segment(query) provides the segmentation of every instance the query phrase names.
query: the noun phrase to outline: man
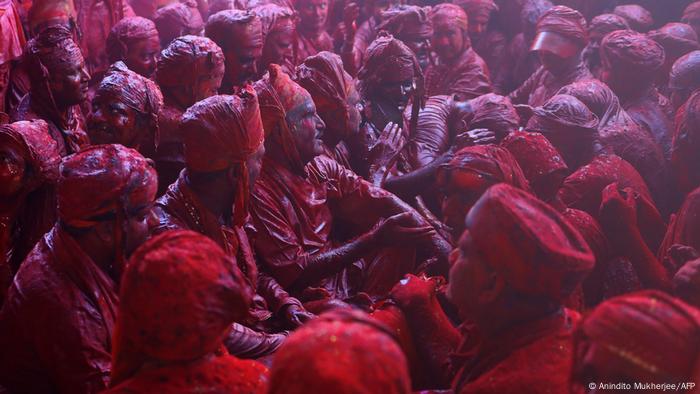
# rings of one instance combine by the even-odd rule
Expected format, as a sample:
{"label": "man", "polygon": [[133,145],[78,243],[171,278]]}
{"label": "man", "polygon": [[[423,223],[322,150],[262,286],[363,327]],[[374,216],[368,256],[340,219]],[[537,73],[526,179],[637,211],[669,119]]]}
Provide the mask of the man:
{"label": "man", "polygon": [[180,118],[187,108],[199,101],[217,93],[224,75],[224,56],[222,50],[211,40],[205,37],[186,36],[176,39],[160,53],[155,79],[163,92],[164,104],[158,118],[159,134],[157,141],[157,153],[155,157],[159,175],[159,194],[165,191],[168,185],[175,181],[184,166],[184,154],[182,138],[179,134],[179,128]]}
{"label": "man", "polygon": [[669,81],[669,74],[674,63],[680,58],[690,52],[700,49],[697,35],[690,25],[679,23],[669,23],[656,30],[651,31],[646,35],[663,46],[665,57],[665,62],[658,75],[657,86],[661,93],[668,97],[669,93],[668,83]]}
{"label": "man", "polygon": [[[434,232],[417,213],[396,197],[371,185],[330,158],[321,155],[323,126],[310,95],[273,64],[268,77],[256,83],[266,135],[266,151],[260,178],[255,187],[252,210],[253,222],[258,231],[255,242],[256,251],[273,277],[287,290],[301,298],[302,302],[332,299],[347,300],[363,291],[371,297],[382,296],[406,272],[415,269],[416,256],[413,248],[405,248],[406,242],[414,242],[420,255],[433,256],[436,249],[443,253],[448,247],[439,241]],[[333,224],[344,222],[343,236],[332,234]],[[404,245],[401,251],[386,247]],[[358,211],[367,213],[359,218]]]}
{"label": "man", "polygon": [[88,134],[93,145],[114,143],[123,145],[137,150],[146,157],[155,157],[155,139],[158,134],[158,116],[163,103],[161,92],[156,83],[128,69],[123,62],[119,61],[111,66],[97,88],[92,104],[92,111],[88,119]]}
{"label": "man", "polygon": [[466,100],[474,98],[492,91],[488,68],[483,60],[472,48],[468,33],[468,21],[467,16],[461,8],[455,5],[442,4],[435,7],[430,14],[434,28],[434,33],[432,39],[432,46],[438,55],[439,65],[431,65],[426,71],[426,93],[430,96],[455,94],[458,100]]}
{"label": "man", "polygon": [[129,69],[147,78],[151,77],[155,73],[157,56],[161,50],[158,31],[154,22],[148,19],[140,17],[128,17],[121,20],[112,28],[106,42],[106,49],[110,64],[120,60],[124,62]]}
{"label": "man", "polygon": [[[455,393],[490,392],[526,392],[532,388],[545,385],[553,392],[568,392],[569,374],[573,352],[571,342],[573,326],[580,317],[577,313],[563,307],[562,303],[581,282],[594,265],[594,257],[581,235],[555,210],[528,193],[505,184],[498,184],[486,191],[466,217],[466,229],[454,254],[447,294],[463,320],[464,335],[460,347],[454,348],[459,335],[436,303],[425,313],[436,287],[426,285],[431,281],[412,276],[407,277],[392,290],[392,297],[406,314],[414,337],[432,339],[415,343],[434,357],[430,359],[443,364],[433,366],[449,378],[449,368],[457,372],[451,385]],[[450,366],[447,356],[452,350],[456,353]]]}
{"label": "man", "polygon": [[400,40],[412,50],[418,61],[423,71],[432,63],[430,52],[430,39],[433,34],[433,28],[430,16],[430,8],[407,5],[396,5],[382,13],[382,21],[376,29],[386,31],[393,35],[395,38]]}
{"label": "man", "polygon": [[[632,385],[651,383],[661,385],[671,382],[693,382],[697,377],[698,355],[700,351],[700,311],[678,299],[658,291],[645,291],[613,298],[601,304],[581,322],[574,335],[575,356],[572,376],[574,393],[583,393],[595,383],[611,382]],[[678,387],[681,392],[693,392],[693,387]],[[652,392],[663,392],[661,388]]]}
{"label": "man", "polygon": [[12,121],[42,119],[49,125],[49,132],[58,144],[61,157],[76,152],[89,144],[83,125],[83,120],[80,105],[85,100],[88,89],[89,76],[80,49],[72,39],[71,31],[65,27],[57,25],[45,29],[28,43],[25,54],[31,86],[31,90],[22,100],[11,117]]}
{"label": "man", "polygon": [[636,122],[646,128],[657,143],[661,146],[666,157],[670,155],[672,131],[672,126],[667,114],[670,110],[668,100],[659,94],[655,86],[655,82],[665,60],[664,50],[662,46],[647,36],[630,30],[620,30],[608,34],[602,41],[600,50],[603,69],[600,77],[618,96],[623,107]]}
{"label": "man", "polygon": [[296,39],[296,14],[292,9],[274,4],[266,4],[255,8],[253,11],[261,21],[264,45],[257,69],[259,71],[267,70],[270,64],[277,64],[282,66],[286,73],[292,73],[294,70],[294,50]]}
{"label": "man", "polygon": [[583,56],[588,68],[596,78],[600,78],[601,71],[600,46],[602,39],[608,34],[617,30],[627,30],[630,28],[625,18],[615,14],[601,14],[593,18],[590,23],[588,28],[589,42],[583,52]]}
{"label": "man", "polygon": [[332,392],[406,394],[411,393],[411,383],[406,358],[399,345],[398,341],[388,328],[364,313],[347,310],[336,310],[324,314],[312,322],[296,331],[276,354],[271,371],[268,392],[272,394],[319,394]]}
{"label": "man", "polygon": [[303,61],[308,57],[316,54],[322,51],[333,51],[333,41],[326,29],[329,9],[329,0],[297,0],[294,4],[295,9],[299,14],[299,21],[297,25],[298,39],[298,46],[296,50],[295,61],[297,65]]}
{"label": "man", "polygon": [[115,330],[111,389],[108,393],[158,392],[168,393],[201,391],[215,393],[241,393],[249,394],[262,392],[267,379],[267,370],[261,363],[240,360],[221,351],[222,343],[232,323],[244,319],[252,300],[252,292],[243,274],[237,269],[235,260],[207,237],[190,231],[169,231],[151,239],[135,252],[123,277],[120,295],[119,313]]}
{"label": "man", "polygon": [[[0,315],[0,340],[3,351],[0,355],[0,384],[12,391],[25,392],[59,392],[96,393],[105,389],[109,382],[111,359],[110,355],[118,302],[117,286],[127,257],[148,236],[147,219],[156,191],[156,172],[137,151],[118,145],[102,145],[88,148],[65,159],[61,165],[58,186],[58,220],[53,229],[43,237],[21,265]],[[37,324],[38,315],[42,320],[43,324]]]}
{"label": "man", "polygon": [[200,35],[204,24],[202,17],[194,1],[188,0],[181,2],[180,1],[164,6],[156,11],[152,18],[158,31],[160,40],[160,44],[162,48],[166,48],[176,38],[187,35]]}
{"label": "man", "polygon": [[654,23],[652,14],[645,8],[637,4],[626,4],[617,6],[613,10],[613,14],[623,17],[628,23],[631,29],[640,33],[645,33],[650,30]]}
{"label": "man", "polygon": [[540,19],[537,25],[535,38],[530,49],[538,52],[542,66],[516,90],[508,95],[515,104],[527,104],[533,107],[542,105],[562,87],[576,81],[593,78],[582,59],[581,53],[588,43],[588,35],[586,29],[586,20],[579,12],[565,6],[557,6],[548,10]]}
{"label": "man", "polygon": [[[227,345],[233,354],[251,359],[269,354],[279,346],[284,337],[267,335],[263,332],[280,331],[280,327],[296,327],[311,317],[305,311],[299,301],[291,297],[271,278],[258,269],[252,247],[244,229],[248,216],[249,194],[260,170],[264,147],[264,134],[256,97],[253,91],[246,90],[235,96],[214,96],[194,104],[183,116],[181,130],[184,139],[186,168],[178,179],[158,201],[154,210],[158,223],[151,232],[159,233],[168,229],[186,229],[196,231],[214,240],[226,253],[235,258],[255,294],[255,303],[251,307],[251,318],[240,322],[259,332],[235,334],[244,338],[229,338]],[[243,348],[235,345],[234,340],[238,342],[245,340],[248,344]],[[255,349],[247,348],[254,345]]]}
{"label": "man", "polygon": [[695,1],[687,6],[683,13],[681,18],[681,22],[690,25],[695,30],[700,38],[700,1]]}
{"label": "man", "polygon": [[688,99],[692,93],[700,88],[700,51],[693,51],[679,58],[672,66],[669,76],[669,90],[671,94],[669,98],[674,111],[677,111]]}
{"label": "man", "polygon": [[0,307],[5,299],[13,277],[25,257],[46,232],[50,230],[56,219],[56,202],[55,189],[58,178],[58,168],[60,161],[57,144],[48,132],[48,126],[43,120],[17,122],[0,127],[0,194],[2,200],[0,210]]}
{"label": "man", "polygon": [[232,94],[249,82],[257,78],[257,64],[261,59],[264,42],[261,19],[252,12],[236,10],[225,10],[211,16],[208,20],[205,29],[205,35],[213,41],[222,49],[225,59],[225,72],[220,91],[226,94]]}

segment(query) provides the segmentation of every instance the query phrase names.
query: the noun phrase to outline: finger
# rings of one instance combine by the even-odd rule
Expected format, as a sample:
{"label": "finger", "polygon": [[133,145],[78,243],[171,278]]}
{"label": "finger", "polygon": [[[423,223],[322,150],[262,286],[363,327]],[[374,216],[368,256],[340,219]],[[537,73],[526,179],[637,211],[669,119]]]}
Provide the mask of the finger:
{"label": "finger", "polygon": [[411,217],[411,213],[409,212],[404,212],[392,216],[387,220],[391,220],[393,222],[399,222],[406,219]]}
{"label": "finger", "polygon": [[496,142],[496,138],[492,136],[490,137],[486,137],[478,139],[475,142],[475,144],[479,145],[483,145],[492,144]]}

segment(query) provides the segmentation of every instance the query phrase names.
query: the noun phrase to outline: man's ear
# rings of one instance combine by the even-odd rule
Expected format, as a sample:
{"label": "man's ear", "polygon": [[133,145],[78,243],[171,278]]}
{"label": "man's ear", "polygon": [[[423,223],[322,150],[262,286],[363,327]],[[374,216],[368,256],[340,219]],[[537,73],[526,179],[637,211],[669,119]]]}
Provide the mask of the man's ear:
{"label": "man's ear", "polygon": [[480,293],[478,297],[479,304],[484,305],[491,305],[500,297],[503,292],[506,285],[504,279],[496,271],[492,271],[488,273],[488,274],[484,283],[484,287],[482,288]]}

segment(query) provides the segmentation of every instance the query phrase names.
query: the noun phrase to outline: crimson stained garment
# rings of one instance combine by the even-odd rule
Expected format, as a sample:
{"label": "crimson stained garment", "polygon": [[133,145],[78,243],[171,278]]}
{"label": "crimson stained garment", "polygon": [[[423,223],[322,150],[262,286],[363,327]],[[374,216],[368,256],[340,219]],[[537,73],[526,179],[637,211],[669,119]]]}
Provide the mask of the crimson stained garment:
{"label": "crimson stained garment", "polygon": [[449,64],[431,65],[426,69],[425,80],[426,92],[428,96],[441,95],[450,95],[455,94],[458,100],[468,100],[492,92],[491,82],[489,76],[488,67],[482,58],[470,47],[464,51],[455,61]]}

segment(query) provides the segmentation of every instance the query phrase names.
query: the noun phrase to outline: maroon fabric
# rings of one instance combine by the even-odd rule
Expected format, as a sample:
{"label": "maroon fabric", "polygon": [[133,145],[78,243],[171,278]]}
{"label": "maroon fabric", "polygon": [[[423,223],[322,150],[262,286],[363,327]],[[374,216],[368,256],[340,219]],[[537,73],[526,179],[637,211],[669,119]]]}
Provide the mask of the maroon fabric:
{"label": "maroon fabric", "polygon": [[79,106],[72,106],[64,113],[60,113],[49,86],[49,73],[61,73],[66,67],[78,64],[84,64],[80,49],[72,39],[72,35],[68,28],[61,26],[53,26],[44,30],[27,44],[25,59],[27,63],[27,70],[31,83],[31,92],[23,98],[11,116],[12,121],[41,119],[46,121],[49,125],[49,132],[59,145],[61,156],[76,152],[88,145],[88,138],[83,126],[84,121]]}
{"label": "maroon fabric", "polygon": [[[266,4],[254,8],[253,11],[261,21],[262,27],[262,33],[264,45],[268,45],[268,38],[271,34],[281,32],[287,32],[296,37],[296,25],[298,18],[297,14],[293,9],[279,6],[275,4]],[[293,53],[290,53],[290,57],[284,59],[284,63],[275,59],[275,63],[283,63],[279,65],[286,66],[288,72],[292,72],[294,65]],[[269,59],[260,58],[259,72],[266,70],[270,63]]]}
{"label": "maroon fabric", "polygon": [[565,75],[561,76],[555,76],[548,71],[542,66],[533,74],[517,89],[508,95],[514,104],[527,104],[534,107],[543,105],[563,87],[574,82],[591,79],[594,77],[582,61],[577,67]]}
{"label": "maroon fabric", "polygon": [[653,17],[651,13],[640,5],[634,4],[628,4],[626,5],[621,5],[614,8],[613,13],[622,17],[625,18],[632,29],[639,32],[644,33],[650,30],[654,23]]}
{"label": "maroon fabric", "polygon": [[[152,238],[135,251],[123,275],[120,296],[120,308],[114,336],[112,387],[133,376],[147,363],[156,362],[162,365],[185,363],[208,356],[220,348],[230,325],[246,316],[253,294],[233,259],[225,254],[221,248],[205,236],[189,231],[171,231]],[[170,286],[178,282],[181,286]]]}
{"label": "maroon fabric", "polygon": [[666,61],[669,69],[677,59],[689,52],[700,49],[700,45],[698,42],[698,36],[691,26],[681,23],[668,23],[657,30],[649,31],[648,36],[662,45],[664,49],[666,57]]}
{"label": "maroon fabric", "polygon": [[507,136],[502,142],[502,146],[507,149],[515,157],[530,185],[537,196],[545,201],[550,201],[568,173],[569,169],[564,160],[556,149],[543,135],[538,133],[517,131]]}
{"label": "maroon fabric", "polygon": [[700,92],[696,91],[679,110],[676,119],[676,128],[673,137],[671,159],[671,164],[674,170],[674,174],[677,178],[681,191],[686,193],[700,185],[700,160],[698,160],[697,150],[700,145]]}
{"label": "maroon fabric", "polygon": [[561,199],[567,207],[579,209],[598,219],[603,188],[617,181],[621,188],[629,187],[638,192],[650,201],[653,199],[644,181],[637,171],[627,162],[615,155],[605,154],[596,156],[590,163],[583,166],[567,177],[558,193]]}
{"label": "maroon fabric", "polygon": [[605,60],[609,62],[614,69],[643,73],[646,75],[652,75],[659,70],[664,63],[665,58],[663,46],[642,34],[629,30],[619,30],[605,36],[601,44],[601,57]]}
{"label": "maroon fabric", "polygon": [[548,32],[556,33],[563,36],[577,44],[582,48],[588,43],[588,39],[587,24],[585,18],[577,11],[565,6],[555,6],[543,14],[537,24],[536,29],[537,33]]}
{"label": "maroon fabric", "polygon": [[409,5],[399,5],[390,8],[386,11],[382,13],[382,21],[377,28],[379,30],[384,30],[390,33],[396,38],[405,42],[429,40],[433,33],[429,7],[421,7]]}
{"label": "maroon fabric", "polygon": [[387,327],[360,312],[340,311],[331,311],[321,316],[298,330],[288,339],[275,356],[270,376],[269,393],[281,393],[290,394],[335,392],[344,394],[377,392],[392,394],[411,394],[411,384],[406,359],[398,344]]}
{"label": "maroon fabric", "polygon": [[429,164],[442,154],[448,150],[454,137],[452,124],[451,120],[454,104],[452,97],[443,95],[429,97],[424,108],[420,110],[416,130],[412,138],[408,141],[406,149],[409,163],[413,168],[417,169]]}
{"label": "maroon fabric", "polygon": [[177,2],[165,6],[157,10],[152,18],[158,31],[162,48],[167,47],[174,39],[183,35],[200,33],[204,26],[203,19],[194,1],[188,0],[189,1]]}
{"label": "maroon fabric", "polygon": [[110,64],[123,59],[127,54],[128,48],[138,42],[158,38],[158,31],[153,21],[142,17],[129,17],[121,20],[113,26],[108,36],[105,45]]}
{"label": "maroon fabric", "polygon": [[423,80],[423,74],[416,58],[412,51],[401,41],[388,34],[380,34],[372,43],[367,50],[365,61],[357,76],[358,82],[358,88],[362,96],[366,98],[371,95],[369,93],[378,87],[384,77],[391,75],[398,80],[414,79]]}
{"label": "maroon fabric", "polygon": [[[4,300],[13,276],[28,253],[46,232],[50,230],[56,219],[56,205],[55,188],[58,178],[58,168],[60,161],[57,145],[48,132],[48,127],[44,121],[35,121],[31,122],[18,122],[0,127],[0,148],[18,154],[24,162],[21,171],[22,179],[16,180],[23,184],[11,195],[4,195],[0,208],[0,269],[0,306]],[[3,180],[12,175],[3,171]],[[11,167],[6,169],[12,171]]]}
{"label": "maroon fabric", "polygon": [[700,51],[693,51],[679,58],[673,65],[670,71],[669,78],[669,87],[672,89],[694,91],[700,87]]}
{"label": "maroon fabric", "polygon": [[98,75],[104,72],[113,61],[110,61],[106,50],[105,43],[113,26],[119,22],[123,17],[130,17],[134,15],[132,10],[129,6],[127,0],[107,0],[103,1],[84,0],[80,1],[74,1],[77,12],[77,24],[79,44],[86,59],[86,66],[91,75]]}
{"label": "maroon fabric", "polygon": [[506,184],[499,184],[486,191],[470,211],[465,220],[467,229],[460,242],[472,248],[484,261],[504,278],[507,283],[515,289],[526,294],[543,296],[553,300],[560,301],[568,297],[594,266],[594,255],[583,238],[564,217],[553,208],[527,192]]}
{"label": "maroon fabric", "polygon": [[[0,354],[0,383],[7,389],[19,392],[73,392],[96,393],[105,389],[109,382],[112,335],[116,318],[118,301],[117,286],[60,226],[56,226],[44,236],[25,260],[16,276],[0,316],[0,344],[3,350]],[[37,316],[41,316],[44,324],[36,324]]]}
{"label": "maroon fabric", "polygon": [[604,14],[598,15],[591,20],[588,29],[589,35],[595,35],[602,38],[609,33],[618,30],[627,30],[630,28],[626,19],[619,15],[608,13]]}
{"label": "maroon fabric", "polygon": [[[598,306],[593,312],[582,321],[575,334],[575,346],[579,350],[576,362],[583,364],[584,349],[595,347],[599,357],[607,361],[607,365],[596,364],[591,366],[601,373],[608,371],[612,374],[624,370],[631,379],[644,382],[655,382],[670,379],[692,379],[696,376],[700,346],[700,311],[678,299],[659,291],[644,291],[625,295],[611,299]],[[587,382],[580,382],[585,386]]]}
{"label": "maroon fabric", "polygon": [[[476,53],[467,40],[464,45],[463,53],[449,63],[435,64],[430,64],[426,70],[426,92],[427,96],[442,95],[450,95],[455,94],[457,99],[466,100],[474,98],[492,91],[489,69],[484,60]],[[434,8],[430,16],[434,22],[439,18],[447,18],[466,34],[468,23],[466,14],[457,6],[448,4],[443,4]]]}
{"label": "maroon fabric", "polygon": [[264,39],[264,30],[261,18],[251,11],[233,10],[225,10],[211,16],[207,22],[205,34],[220,46],[225,51],[237,48],[259,47],[262,48]]}
{"label": "maroon fabric", "polygon": [[696,29],[696,33],[700,34],[699,28],[700,22],[700,2],[696,1],[687,6],[684,11],[681,18],[681,22],[690,24]]}

